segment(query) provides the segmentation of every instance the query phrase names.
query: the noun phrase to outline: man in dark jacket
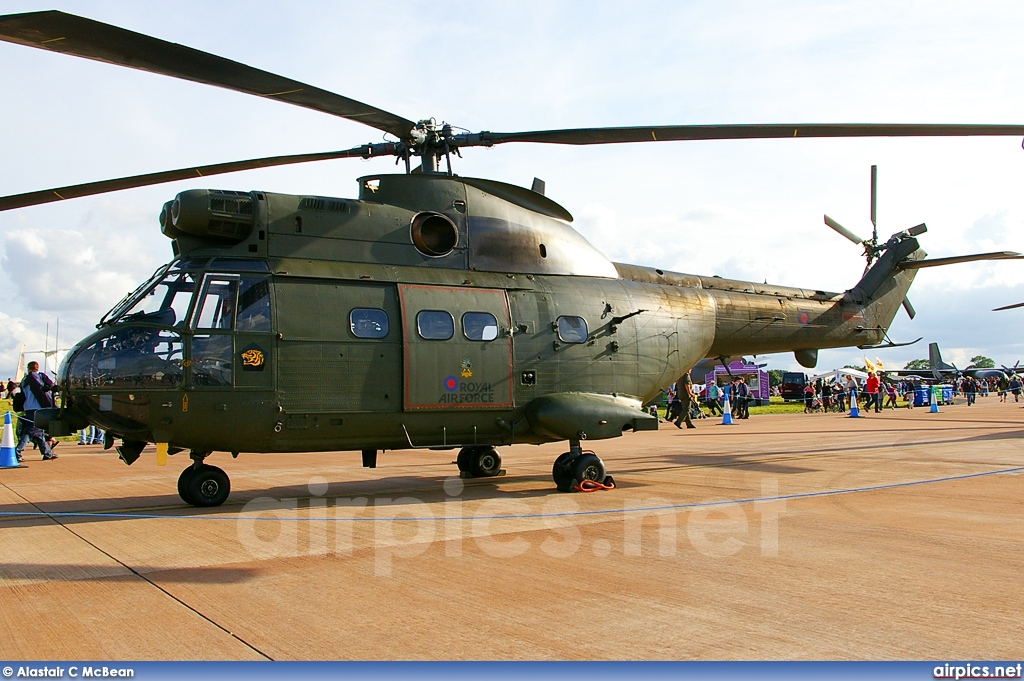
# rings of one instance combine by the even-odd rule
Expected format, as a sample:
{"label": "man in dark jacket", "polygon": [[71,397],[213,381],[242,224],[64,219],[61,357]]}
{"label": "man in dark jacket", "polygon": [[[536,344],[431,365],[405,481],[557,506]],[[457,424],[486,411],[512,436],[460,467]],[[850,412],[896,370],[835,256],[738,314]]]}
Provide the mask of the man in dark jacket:
{"label": "man in dark jacket", "polygon": [[749,419],[749,411],[750,391],[743,377],[739,377],[737,382],[736,389],[737,411],[737,418],[742,419]]}
{"label": "man in dark jacket", "polygon": [[685,422],[687,428],[696,428],[692,422],[690,412],[691,403],[693,398],[692,385],[692,380],[688,371],[676,382],[677,398],[680,404],[680,411],[673,421],[677,428],[682,428],[681,422]]}
{"label": "man in dark jacket", "polygon": [[52,451],[45,432],[35,426],[35,412],[40,409],[50,408],[54,405],[50,395],[54,385],[51,379],[44,373],[39,372],[38,362],[33,361],[28,363],[26,376],[22,379],[21,388],[25,396],[25,402],[23,419],[23,429],[16,448],[17,455],[20,461],[22,453],[30,440],[38,447],[42,454],[43,461],[58,458]]}

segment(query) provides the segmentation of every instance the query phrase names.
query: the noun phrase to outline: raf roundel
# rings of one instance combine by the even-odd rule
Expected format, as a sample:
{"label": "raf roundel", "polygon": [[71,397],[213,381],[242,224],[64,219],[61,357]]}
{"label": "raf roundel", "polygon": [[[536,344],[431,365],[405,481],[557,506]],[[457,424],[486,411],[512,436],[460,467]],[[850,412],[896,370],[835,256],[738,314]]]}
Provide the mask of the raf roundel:
{"label": "raf roundel", "polygon": [[810,323],[811,317],[809,311],[800,311],[798,315],[798,320],[801,325],[805,326]]}
{"label": "raf roundel", "polygon": [[443,385],[445,390],[449,392],[454,392],[458,387],[458,380],[453,376],[449,376],[444,380]]}

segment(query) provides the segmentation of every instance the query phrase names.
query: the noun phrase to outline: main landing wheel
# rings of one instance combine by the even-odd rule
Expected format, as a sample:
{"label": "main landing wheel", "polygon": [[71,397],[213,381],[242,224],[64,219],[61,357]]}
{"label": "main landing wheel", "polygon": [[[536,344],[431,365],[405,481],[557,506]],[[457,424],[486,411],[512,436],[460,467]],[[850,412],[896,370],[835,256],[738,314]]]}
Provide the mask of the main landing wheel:
{"label": "main landing wheel", "polygon": [[558,456],[553,465],[552,476],[559,492],[568,492],[572,490],[574,483],[579,483],[588,480],[598,482],[604,482],[606,475],[606,470],[602,460],[596,455],[592,453],[579,453],[571,451]]}
{"label": "main landing wheel", "polygon": [[605,467],[602,460],[596,455],[591,453],[586,453],[576,459],[572,466],[572,477],[578,482],[588,481],[601,482],[605,480]]}
{"label": "main landing wheel", "polygon": [[198,507],[213,507],[221,505],[227,498],[230,492],[230,482],[226,473],[220,468],[203,464],[198,468],[190,467],[184,470],[179,477],[178,486],[179,495],[185,502]]}
{"label": "main landing wheel", "polygon": [[492,477],[498,475],[501,469],[501,458],[493,446],[469,446],[460,450],[457,459],[457,464],[460,471],[474,477]]}

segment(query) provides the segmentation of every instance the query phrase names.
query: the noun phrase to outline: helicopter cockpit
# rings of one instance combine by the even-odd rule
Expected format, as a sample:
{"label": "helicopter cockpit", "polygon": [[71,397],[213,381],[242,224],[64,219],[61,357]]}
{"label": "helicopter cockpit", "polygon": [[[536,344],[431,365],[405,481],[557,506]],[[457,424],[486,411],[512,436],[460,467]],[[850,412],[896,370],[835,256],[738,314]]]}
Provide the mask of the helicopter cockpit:
{"label": "helicopter cockpit", "polygon": [[271,316],[269,270],[265,262],[253,260],[184,258],[160,267],[146,282],[112,308],[100,321],[99,330],[69,354],[61,370],[62,379],[70,390],[173,389],[183,386],[232,386],[234,332],[271,333]]}

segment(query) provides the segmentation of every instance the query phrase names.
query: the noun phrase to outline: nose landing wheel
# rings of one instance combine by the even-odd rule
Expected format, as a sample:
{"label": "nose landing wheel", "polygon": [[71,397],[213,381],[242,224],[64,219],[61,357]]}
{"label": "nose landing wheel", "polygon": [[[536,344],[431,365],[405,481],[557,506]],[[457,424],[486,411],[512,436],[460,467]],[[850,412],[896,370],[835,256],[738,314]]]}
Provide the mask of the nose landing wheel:
{"label": "nose landing wheel", "polygon": [[182,471],[177,482],[177,491],[182,500],[191,505],[198,507],[215,507],[224,503],[230,493],[230,481],[227,475],[222,469],[202,463],[207,454],[198,454],[193,451],[192,456],[196,463]]}

